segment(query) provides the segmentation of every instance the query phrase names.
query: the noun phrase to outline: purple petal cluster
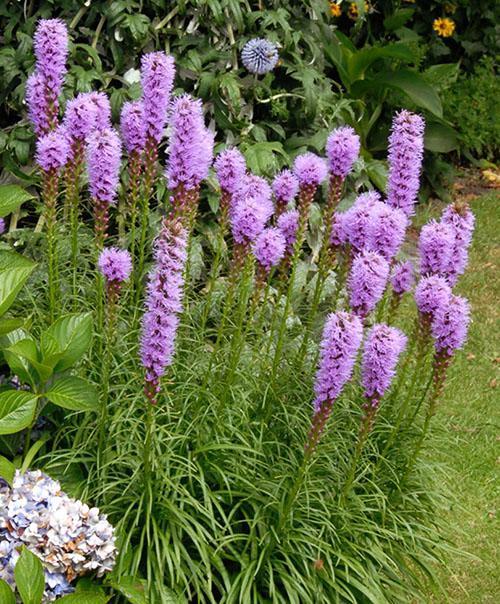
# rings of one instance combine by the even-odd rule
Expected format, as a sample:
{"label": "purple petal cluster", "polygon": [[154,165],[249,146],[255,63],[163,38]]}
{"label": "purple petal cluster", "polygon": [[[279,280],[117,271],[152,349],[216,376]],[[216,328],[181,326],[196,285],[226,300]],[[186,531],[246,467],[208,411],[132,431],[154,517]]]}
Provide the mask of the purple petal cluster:
{"label": "purple petal cluster", "polygon": [[63,83],[66,72],[66,62],[68,54],[68,33],[66,25],[61,19],[40,19],[34,34],[34,49],[36,60],[36,70],[43,78],[52,96],[56,98],[59,96]]}
{"label": "purple petal cluster", "polygon": [[380,195],[375,191],[370,191],[361,194],[357,197],[354,203],[348,210],[341,214],[337,214],[339,220],[336,220],[337,226],[335,227],[337,239],[343,242],[348,242],[355,250],[360,251],[366,248],[368,244],[371,224],[371,214],[374,204],[380,201]]}
{"label": "purple petal cluster", "polygon": [[269,201],[259,197],[248,195],[237,200],[231,212],[230,221],[233,237],[236,242],[241,244],[253,242],[264,229],[267,222],[272,214],[272,203],[270,208]]}
{"label": "purple petal cluster", "polygon": [[73,139],[85,140],[90,133],[95,129],[96,123],[96,107],[91,97],[90,93],[80,93],[74,98],[68,101],[65,112],[63,124],[69,136]]}
{"label": "purple petal cluster", "polygon": [[155,143],[159,143],[162,138],[167,119],[167,112],[174,81],[175,73],[174,59],[163,52],[152,52],[144,55],[141,60],[141,73],[142,95],[144,114],[144,122],[146,134],[146,138]]}
{"label": "purple petal cluster", "polygon": [[444,210],[441,221],[452,229],[454,237],[454,242],[450,256],[450,260],[447,272],[447,278],[451,285],[455,285],[460,275],[464,273],[468,262],[468,250],[471,244],[475,221],[474,216],[468,207],[462,207],[452,204]]}
{"label": "purple petal cluster", "polygon": [[361,372],[361,379],[364,390],[364,395],[368,398],[378,401],[385,393],[389,387],[395,375],[395,370],[399,357],[407,345],[407,338],[399,329],[383,324],[376,324],[368,333],[363,349]]}
{"label": "purple petal cluster", "polygon": [[448,225],[444,223],[433,220],[423,226],[419,239],[420,273],[423,275],[436,274],[446,276],[452,259],[451,255],[454,243],[454,233],[452,228]]}
{"label": "purple petal cluster", "polygon": [[314,390],[315,390],[314,409],[317,414],[320,410],[322,405],[325,401],[333,401],[337,399],[345,385],[352,376],[358,350],[362,341],[363,329],[361,321],[358,316],[345,312],[337,312],[329,315],[324,326],[320,350],[320,357],[318,370],[316,374]]}
{"label": "purple petal cluster", "polygon": [[434,315],[438,309],[445,307],[448,303],[449,299],[452,294],[450,287],[444,278],[437,275],[433,275],[420,278],[415,291],[415,301],[419,312],[425,315]]}
{"label": "purple petal cluster", "polygon": [[293,171],[299,182],[300,187],[317,187],[326,179],[328,172],[326,161],[317,155],[311,152],[307,152],[296,157],[293,166]]}
{"label": "purple petal cluster", "polygon": [[463,297],[452,294],[449,297],[447,304],[439,306],[434,314],[432,322],[432,333],[435,343],[436,352],[451,356],[458,349],[462,347],[465,342],[467,335],[468,327],[470,320],[470,309],[468,301]]}
{"label": "purple petal cluster", "polygon": [[221,190],[226,191],[233,194],[239,186],[246,173],[246,162],[244,157],[238,149],[234,148],[228,148],[221,152],[215,159],[214,165],[217,177]]}
{"label": "purple petal cluster", "polygon": [[285,206],[289,204],[296,196],[299,190],[299,180],[291,170],[284,169],[275,176],[272,186],[274,195],[277,201],[278,205]]}
{"label": "purple petal cluster", "polygon": [[114,204],[116,198],[119,181],[119,174],[121,159],[121,144],[119,136],[113,128],[108,128],[101,131],[96,130],[89,135],[87,143],[87,165],[90,191],[93,198],[109,204]]}
{"label": "purple petal cluster", "polygon": [[144,148],[146,135],[145,135],[143,103],[141,100],[125,102],[121,110],[120,122],[120,131],[125,148],[129,154],[134,153],[141,153]]}
{"label": "purple petal cluster", "polygon": [[170,190],[181,185],[187,190],[197,187],[203,179],[207,177],[210,166],[212,162],[214,137],[212,133],[205,127],[201,101],[186,94],[174,100],[170,123],[172,130],[170,140],[168,165],[166,173]]}
{"label": "purple petal cluster", "polygon": [[404,261],[395,265],[390,276],[390,280],[394,293],[400,296],[409,291],[413,288],[415,281],[415,275],[414,266],[411,261]]}
{"label": "purple petal cluster", "polygon": [[414,213],[414,206],[417,200],[423,156],[423,143],[425,123],[422,117],[403,109],[394,118],[389,139],[389,151],[388,155],[389,167],[387,194],[387,202],[390,206],[401,209],[408,217]]}
{"label": "purple petal cluster", "polygon": [[241,59],[243,64],[249,72],[261,75],[270,71],[276,66],[279,57],[276,45],[266,39],[256,38],[248,41],[244,46],[241,53]]}
{"label": "purple petal cluster", "polygon": [[0,235],[4,233],[6,229],[6,227],[4,218],[0,218]]}
{"label": "purple petal cluster", "polygon": [[347,176],[352,169],[354,163],[358,157],[360,149],[360,141],[359,137],[352,128],[347,126],[338,128],[332,131],[328,137],[326,145],[326,152],[330,173],[343,179]]}
{"label": "purple petal cluster", "polygon": [[116,282],[120,283],[125,281],[129,278],[132,271],[132,261],[130,253],[126,250],[122,250],[117,248],[105,248],[100,254],[98,260],[98,268],[101,273],[108,282]]}
{"label": "purple petal cluster", "polygon": [[146,371],[145,378],[150,387],[150,394],[154,401],[154,396],[159,390],[159,381],[165,370],[172,363],[175,347],[175,339],[182,307],[184,280],[183,275],[187,257],[187,231],[177,222],[169,222],[165,220],[158,238],[155,243],[154,256],[155,264],[148,277],[147,293],[145,305],[145,313],[143,317],[140,350],[142,364]]}
{"label": "purple petal cluster", "polygon": [[101,130],[111,128],[111,107],[109,98],[106,93],[93,91],[93,92],[88,93],[92,103],[95,105],[95,128]]}
{"label": "purple petal cluster", "polygon": [[406,216],[401,210],[391,207],[385,203],[381,202],[377,202],[373,204],[370,213],[370,220],[368,226],[368,235],[367,248],[380,254],[388,261],[395,257],[401,247],[405,237],[408,220]]}
{"label": "purple petal cluster", "polygon": [[44,134],[50,129],[48,104],[48,100],[45,93],[46,87],[45,81],[43,77],[40,73],[34,72],[28,78],[26,84],[26,102],[28,109],[28,114],[36,135],[40,136]]}
{"label": "purple petal cluster", "polygon": [[60,128],[56,130],[52,131],[38,139],[36,145],[36,160],[41,169],[46,172],[59,171],[66,163],[70,153],[70,146],[64,129]]}
{"label": "purple petal cluster", "polygon": [[350,304],[353,311],[363,317],[373,310],[378,302],[382,297],[386,286],[389,274],[389,264],[379,253],[368,251],[363,251],[356,255],[353,261],[350,274],[348,280],[348,286],[350,297]]}
{"label": "purple petal cluster", "polygon": [[264,229],[256,238],[252,246],[253,252],[258,262],[268,271],[279,263],[284,256],[286,248],[286,241],[280,229],[276,227],[270,227]]}
{"label": "purple petal cluster", "polygon": [[288,252],[292,250],[296,240],[299,220],[299,212],[296,210],[289,210],[280,215],[277,221],[277,226],[280,230],[285,240],[286,245],[286,249]]}

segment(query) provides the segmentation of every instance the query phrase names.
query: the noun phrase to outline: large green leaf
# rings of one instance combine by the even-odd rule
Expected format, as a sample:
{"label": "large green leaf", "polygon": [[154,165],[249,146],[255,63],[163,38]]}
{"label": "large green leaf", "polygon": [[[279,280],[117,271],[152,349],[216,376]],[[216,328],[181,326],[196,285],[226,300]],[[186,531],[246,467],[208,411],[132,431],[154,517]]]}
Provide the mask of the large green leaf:
{"label": "large green leaf", "polygon": [[24,323],[24,319],[14,318],[4,318],[0,320],[0,336],[7,334],[11,332],[16,329],[21,328]]}
{"label": "large green leaf", "polygon": [[40,381],[45,382],[52,374],[51,368],[40,362],[38,348],[35,341],[31,338],[27,337],[16,342],[4,350],[4,354],[7,353],[6,357],[12,369],[12,355],[18,356],[18,363],[23,359],[28,362],[38,375]]}
{"label": "large green leaf", "polygon": [[27,428],[33,421],[37,402],[37,396],[30,392],[14,390],[0,391],[0,434],[11,434]]}
{"label": "large green leaf", "polygon": [[45,586],[45,581],[43,567],[41,562],[37,556],[24,547],[23,548],[21,554],[15,566],[14,573],[17,589],[24,604],[40,604],[42,599]]}
{"label": "large green leaf", "polygon": [[74,365],[85,353],[88,349],[91,343],[93,334],[93,326],[91,313],[86,313],[82,314],[73,314],[64,316],[55,321],[41,336],[41,345],[43,361],[46,365],[53,367],[54,371],[62,371]]}
{"label": "large green leaf", "polygon": [[[15,468],[14,464],[4,457],[0,455],[0,478],[1,478],[11,485],[14,477],[15,472]],[[0,598],[0,602],[2,601]],[[1,589],[0,592],[1,595]]]}
{"label": "large green leaf", "polygon": [[431,151],[441,153],[447,153],[458,148],[459,144],[457,135],[454,129],[444,124],[435,123],[431,123],[426,126],[424,141],[425,148]]}
{"label": "large green leaf", "polygon": [[81,378],[73,376],[63,376],[56,381],[45,394],[46,398],[58,406],[75,411],[86,411],[97,410],[99,406],[98,394],[95,386],[89,382]]}
{"label": "large green leaf", "polygon": [[18,185],[12,184],[7,185],[0,185],[0,217],[3,217],[13,212],[23,203],[28,200],[33,198],[33,195],[29,193],[24,189]]}
{"label": "large green leaf", "polygon": [[0,251],[0,316],[4,314],[12,304],[16,296],[28,278],[34,268],[35,264],[29,260],[15,253],[4,251]]}
{"label": "large green leaf", "polygon": [[375,61],[382,58],[395,58],[410,64],[414,59],[414,53],[406,44],[396,43],[381,47],[366,47],[352,54],[348,60],[348,70],[351,81],[363,78],[366,69]]}
{"label": "large green leaf", "polygon": [[3,604],[15,604],[15,598],[14,593],[11,588],[4,580],[0,579],[0,602]]}
{"label": "large green leaf", "polygon": [[67,595],[57,600],[57,604],[106,604],[110,598],[109,596],[87,592],[82,591],[82,592]]}
{"label": "large green leaf", "polygon": [[392,14],[384,19],[384,26],[387,31],[393,31],[398,29],[411,19],[415,10],[414,8],[405,8],[397,10]]}
{"label": "large green leaf", "polygon": [[147,593],[147,586],[145,581],[140,579],[136,579],[132,577],[125,576],[110,582],[110,585],[129,601],[132,604],[149,604],[149,599]]}

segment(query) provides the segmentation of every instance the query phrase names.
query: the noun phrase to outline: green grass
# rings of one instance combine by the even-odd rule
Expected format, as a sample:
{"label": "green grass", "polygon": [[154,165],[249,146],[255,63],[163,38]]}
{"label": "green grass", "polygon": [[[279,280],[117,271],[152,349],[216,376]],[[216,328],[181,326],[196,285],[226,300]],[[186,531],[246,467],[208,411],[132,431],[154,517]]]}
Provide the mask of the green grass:
{"label": "green grass", "polygon": [[498,392],[495,381],[499,365],[499,332],[498,301],[500,297],[500,282],[498,278],[500,254],[500,234],[499,195],[487,194],[471,203],[477,222],[469,270],[460,283],[458,290],[471,300],[473,320],[467,345],[451,368],[448,384],[440,406],[434,432],[434,445],[437,450],[439,460],[445,462],[449,468],[446,481],[452,495],[449,512],[453,540],[458,547],[472,554],[474,558],[458,556],[450,561],[450,567],[447,571],[446,581],[449,600],[455,604],[486,604],[498,601],[498,545],[500,538],[496,507],[498,503],[499,425]]}

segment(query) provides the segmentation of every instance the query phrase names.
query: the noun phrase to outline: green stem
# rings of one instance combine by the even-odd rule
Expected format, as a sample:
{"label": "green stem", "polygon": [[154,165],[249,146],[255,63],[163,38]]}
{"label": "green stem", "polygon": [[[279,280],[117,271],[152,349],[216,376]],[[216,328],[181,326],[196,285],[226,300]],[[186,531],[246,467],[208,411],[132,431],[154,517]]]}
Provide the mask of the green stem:
{"label": "green stem", "polygon": [[47,232],[48,275],[49,321],[53,323],[58,305],[58,295],[57,290],[59,281],[58,276],[58,266],[56,236],[57,214],[57,198],[59,179],[56,169],[43,174],[43,197],[45,204],[45,209]]}

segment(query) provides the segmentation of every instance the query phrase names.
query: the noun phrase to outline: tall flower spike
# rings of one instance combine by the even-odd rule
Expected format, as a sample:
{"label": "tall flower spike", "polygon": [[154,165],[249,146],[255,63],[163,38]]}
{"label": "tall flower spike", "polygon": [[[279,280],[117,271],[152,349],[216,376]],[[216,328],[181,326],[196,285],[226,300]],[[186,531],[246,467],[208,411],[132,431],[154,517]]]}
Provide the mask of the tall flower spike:
{"label": "tall flower spike", "polygon": [[140,348],[141,361],[145,371],[145,392],[151,403],[155,404],[157,395],[160,390],[160,380],[168,366],[172,364],[175,347],[175,339],[182,307],[184,280],[183,276],[187,255],[187,232],[179,222],[165,219],[155,246],[154,254],[155,264],[148,277],[147,293],[145,305],[145,313],[143,317]]}
{"label": "tall flower spike", "polygon": [[422,227],[419,239],[420,271],[421,275],[437,274],[442,276],[446,276],[450,265],[454,242],[454,234],[452,228],[446,224],[432,220]]}
{"label": "tall flower spike", "polygon": [[348,286],[350,297],[350,305],[354,312],[362,317],[366,316],[371,312],[382,297],[386,286],[389,274],[389,264],[383,257],[375,252],[363,251],[354,257],[348,281]]}
{"label": "tall flower spike", "polygon": [[285,210],[287,206],[296,196],[299,190],[299,180],[291,170],[285,169],[276,175],[272,185],[273,192],[276,200],[276,212],[279,217]]}
{"label": "tall flower spike", "polygon": [[80,93],[74,98],[68,101],[64,117],[63,123],[70,138],[74,140],[85,140],[96,127],[97,121],[97,108],[90,93]]}
{"label": "tall flower spike", "polygon": [[389,166],[389,171],[387,193],[387,202],[390,206],[401,209],[408,217],[413,214],[420,184],[420,178],[423,156],[423,141],[425,125],[423,117],[402,109],[394,118],[389,139],[389,152],[388,156]]}
{"label": "tall flower spike", "polygon": [[370,237],[371,223],[371,214],[374,204],[380,201],[380,196],[378,192],[374,191],[369,191],[359,195],[352,206],[348,210],[342,214],[341,222],[342,226],[343,236],[352,246],[356,251],[360,251],[366,248]]}
{"label": "tall flower spike", "polygon": [[280,215],[277,221],[277,226],[283,234],[285,240],[287,253],[292,250],[295,243],[297,233],[299,214],[297,210],[290,210]]}
{"label": "tall flower spike", "polygon": [[36,146],[36,161],[43,171],[48,172],[59,172],[64,166],[69,156],[70,150],[69,143],[63,128],[59,128],[56,130],[52,131],[38,139]]}
{"label": "tall flower spike", "polygon": [[94,91],[89,93],[89,97],[95,106],[96,110],[95,127],[100,130],[111,128],[111,107],[109,97],[105,94],[107,93]]}
{"label": "tall flower spike", "polygon": [[401,262],[395,265],[390,276],[390,280],[393,290],[396,295],[401,296],[405,293],[411,290],[415,282],[414,267],[412,261],[404,261],[406,262]]}
{"label": "tall flower spike", "polygon": [[34,50],[37,63],[36,65],[38,73],[40,73],[46,82],[47,92],[52,100],[57,99],[61,91],[66,71],[66,62],[68,54],[68,33],[66,25],[61,19],[40,19],[37,26],[34,36]]}
{"label": "tall flower spike", "polygon": [[161,141],[166,123],[167,119],[167,111],[174,82],[175,72],[174,59],[163,52],[153,52],[143,55],[141,61],[141,81],[143,93],[142,96],[144,111],[144,121],[146,133],[146,138],[157,144]]}
{"label": "tall flower spike", "polygon": [[263,230],[256,239],[252,247],[255,256],[259,264],[268,272],[281,261],[285,254],[286,244],[285,238],[279,228],[275,227],[270,227]]}
{"label": "tall flower spike", "polygon": [[351,127],[342,127],[332,131],[327,139],[326,148],[326,152],[329,170],[332,175],[344,179],[352,169],[354,163],[358,157],[360,149],[360,141],[359,137]]}
{"label": "tall flower spike", "polygon": [[41,136],[49,131],[51,127],[49,106],[49,102],[45,93],[46,85],[43,77],[39,72],[35,72],[28,77],[26,84],[26,90],[25,94],[28,111],[28,115],[36,135]]}
{"label": "tall flower spike", "polygon": [[120,119],[120,131],[125,148],[129,154],[139,153],[143,152],[145,141],[144,114],[142,101],[130,101],[123,104]]}
{"label": "tall flower spike", "polygon": [[442,217],[441,222],[447,225],[453,230],[454,240],[446,275],[450,285],[455,286],[459,276],[464,273],[468,262],[468,251],[472,238],[474,227],[474,216],[467,205],[451,204],[445,208]]}
{"label": "tall flower spike", "polygon": [[246,173],[246,164],[245,159],[241,152],[235,148],[228,148],[221,152],[216,158],[214,164],[216,174],[221,190],[233,194],[240,185]]}
{"label": "tall flower spike", "polygon": [[434,316],[438,309],[442,308],[448,305],[449,299],[452,293],[450,287],[444,278],[436,275],[432,275],[420,279],[415,290],[415,302],[420,313],[425,316]]}
{"label": "tall flower spike", "polygon": [[367,249],[373,250],[381,255],[389,261],[396,256],[404,240],[408,221],[406,215],[400,210],[396,208],[392,208],[385,203],[381,202],[375,202],[370,211],[370,222],[368,226],[368,234]]}
{"label": "tall flower spike", "polygon": [[446,305],[440,306],[436,311],[431,324],[432,333],[435,343],[436,353],[449,357],[453,355],[455,351],[464,345],[467,335],[468,326],[470,319],[470,309],[468,301],[463,297],[451,294]]}
{"label": "tall flower spike", "polygon": [[98,266],[99,270],[107,282],[114,282],[121,283],[125,281],[129,278],[132,271],[132,262],[130,254],[127,250],[121,250],[117,248],[105,248],[100,254],[98,260]]}
{"label": "tall flower spike", "polygon": [[315,189],[325,180],[328,172],[326,163],[324,159],[311,152],[308,152],[301,155],[297,156],[294,162],[293,171],[299,182],[301,188],[312,187]]}
{"label": "tall flower spike", "polygon": [[363,350],[361,369],[361,380],[365,397],[371,400],[372,407],[378,406],[379,402],[389,387],[395,375],[395,370],[399,357],[407,345],[407,338],[399,329],[383,324],[376,324],[368,333]]}
{"label": "tall flower spike", "polygon": [[276,45],[266,39],[256,38],[247,42],[243,48],[241,55],[242,62],[246,69],[252,73],[261,75],[270,71],[276,66],[279,57]]}

